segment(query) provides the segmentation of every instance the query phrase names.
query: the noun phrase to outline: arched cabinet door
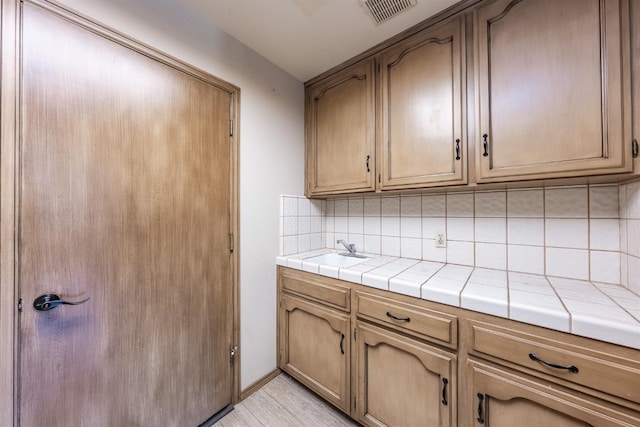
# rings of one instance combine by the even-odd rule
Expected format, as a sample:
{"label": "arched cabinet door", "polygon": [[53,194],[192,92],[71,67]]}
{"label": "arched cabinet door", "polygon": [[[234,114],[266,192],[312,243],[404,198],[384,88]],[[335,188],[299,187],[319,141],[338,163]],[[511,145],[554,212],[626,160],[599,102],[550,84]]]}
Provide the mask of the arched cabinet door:
{"label": "arched cabinet door", "polygon": [[476,9],[474,13],[475,80],[477,87],[475,136],[477,179],[482,182],[607,174],[632,171],[629,25],[629,1],[622,0],[496,0]]}
{"label": "arched cabinet door", "polygon": [[307,88],[305,109],[306,119],[306,182],[305,191],[308,196],[330,194],[373,191],[375,187],[375,140],[374,59],[357,64],[338,73]]}
{"label": "arched cabinet door", "polygon": [[379,185],[382,190],[462,184],[466,183],[467,158],[466,153],[466,127],[463,120],[465,64],[464,20],[462,16],[442,25],[425,30],[384,52],[381,57],[379,92],[381,96],[380,121],[380,158]]}

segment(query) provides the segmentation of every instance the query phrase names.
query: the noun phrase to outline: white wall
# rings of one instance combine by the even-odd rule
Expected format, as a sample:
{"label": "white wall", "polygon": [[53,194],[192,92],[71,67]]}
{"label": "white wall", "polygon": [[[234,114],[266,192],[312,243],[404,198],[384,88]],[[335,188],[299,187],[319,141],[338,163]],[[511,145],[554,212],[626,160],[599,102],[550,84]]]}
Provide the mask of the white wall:
{"label": "white wall", "polygon": [[238,86],[241,90],[240,137],[240,235],[241,350],[241,388],[243,389],[276,368],[276,305],[275,258],[278,252],[279,194],[303,194],[304,150],[303,137],[303,84],[222,31],[206,22],[194,12],[185,9],[180,0],[61,0],[66,6],[155,48]]}

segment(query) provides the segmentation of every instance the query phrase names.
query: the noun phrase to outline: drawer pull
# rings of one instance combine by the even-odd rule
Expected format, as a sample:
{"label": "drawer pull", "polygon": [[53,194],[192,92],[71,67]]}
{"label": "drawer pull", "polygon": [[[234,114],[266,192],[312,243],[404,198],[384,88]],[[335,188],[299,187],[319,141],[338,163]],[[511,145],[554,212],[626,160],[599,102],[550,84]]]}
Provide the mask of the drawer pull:
{"label": "drawer pull", "polygon": [[386,312],[387,317],[391,318],[395,320],[400,321],[410,322],[410,317],[406,317],[402,318],[394,316],[394,315],[389,312]]}
{"label": "drawer pull", "polygon": [[343,332],[341,335],[340,346],[340,348],[341,354],[345,354],[344,347],[343,348],[343,343],[345,338],[345,334]]}
{"label": "drawer pull", "polygon": [[448,406],[447,395],[447,388],[448,380],[447,378],[443,378],[442,380],[443,384],[442,395],[442,404],[446,406],[447,404]]}
{"label": "drawer pull", "polygon": [[482,135],[483,141],[483,157],[487,157],[489,156],[488,149],[488,142],[487,140],[488,136],[486,133]]}
{"label": "drawer pull", "polygon": [[478,416],[477,420],[480,424],[484,424],[483,410],[483,406],[484,396],[481,392],[477,394],[478,400],[479,402],[477,412],[478,410]]}
{"label": "drawer pull", "polygon": [[578,367],[574,365],[565,366],[561,365],[551,362],[546,361],[537,357],[534,353],[529,353],[529,356],[531,360],[539,362],[547,366],[558,369],[565,369],[573,373],[578,373],[579,371]]}

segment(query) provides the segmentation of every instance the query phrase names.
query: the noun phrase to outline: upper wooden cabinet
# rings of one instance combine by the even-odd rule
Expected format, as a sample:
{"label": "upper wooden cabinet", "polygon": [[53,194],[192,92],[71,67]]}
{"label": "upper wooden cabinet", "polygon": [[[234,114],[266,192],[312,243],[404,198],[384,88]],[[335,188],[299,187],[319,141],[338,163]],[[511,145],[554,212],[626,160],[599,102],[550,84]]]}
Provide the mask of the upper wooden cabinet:
{"label": "upper wooden cabinet", "polygon": [[593,175],[627,172],[632,170],[630,105],[629,16],[627,0],[498,0],[477,8],[474,13],[476,67],[475,72],[477,97],[476,150],[478,182]]}
{"label": "upper wooden cabinet", "polygon": [[306,195],[316,195],[371,191],[375,189],[374,171],[375,165],[374,62],[373,58],[340,72],[308,88],[306,92]]}
{"label": "upper wooden cabinet", "polygon": [[466,184],[466,137],[463,119],[464,57],[464,31],[463,16],[438,27],[421,32],[386,51],[381,56],[380,82],[381,105],[379,109],[380,137],[379,188],[383,190],[457,184]]}

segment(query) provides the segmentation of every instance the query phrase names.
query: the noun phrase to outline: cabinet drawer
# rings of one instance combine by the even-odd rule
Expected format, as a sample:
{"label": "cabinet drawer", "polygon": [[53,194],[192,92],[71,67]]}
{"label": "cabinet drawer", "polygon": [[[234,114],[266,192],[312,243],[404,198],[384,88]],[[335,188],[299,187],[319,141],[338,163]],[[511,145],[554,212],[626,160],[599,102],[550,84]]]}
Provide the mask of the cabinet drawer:
{"label": "cabinet drawer", "polygon": [[324,277],[320,277],[294,270],[287,270],[281,269],[281,281],[282,290],[287,292],[305,297],[312,300],[321,302],[333,307],[348,311],[350,310],[350,288],[333,283],[331,279]]}
{"label": "cabinet drawer", "polygon": [[470,321],[472,334],[471,352],[490,356],[558,378],[635,402],[640,401],[640,362],[615,356],[613,348],[609,351],[600,343],[584,338],[574,337],[569,341],[578,343],[562,342],[510,328],[509,329],[477,321]]}
{"label": "cabinet drawer", "polygon": [[370,294],[356,292],[356,299],[357,315],[362,318],[367,318],[389,326],[395,329],[453,348],[457,348],[457,320],[455,316],[417,306]]}

